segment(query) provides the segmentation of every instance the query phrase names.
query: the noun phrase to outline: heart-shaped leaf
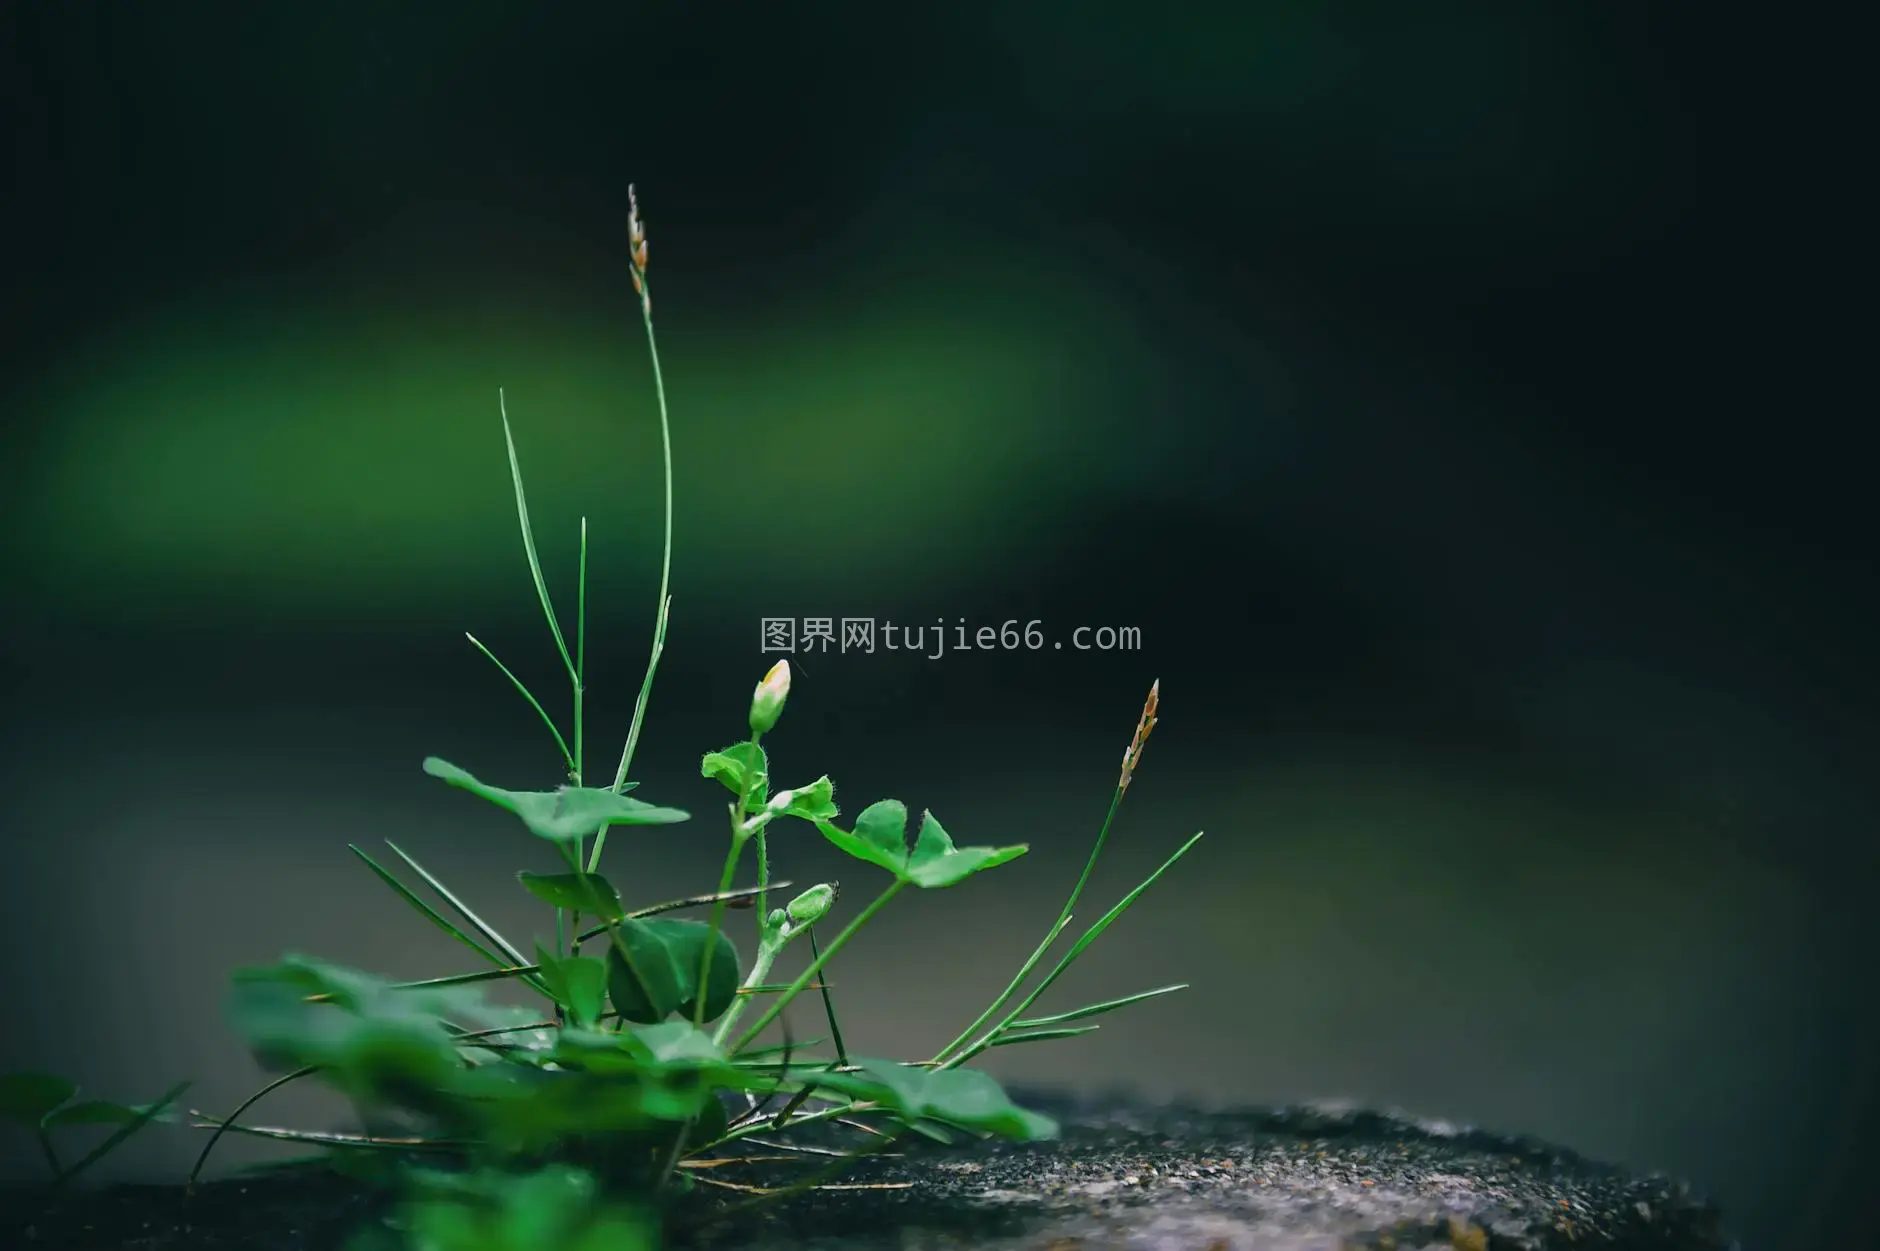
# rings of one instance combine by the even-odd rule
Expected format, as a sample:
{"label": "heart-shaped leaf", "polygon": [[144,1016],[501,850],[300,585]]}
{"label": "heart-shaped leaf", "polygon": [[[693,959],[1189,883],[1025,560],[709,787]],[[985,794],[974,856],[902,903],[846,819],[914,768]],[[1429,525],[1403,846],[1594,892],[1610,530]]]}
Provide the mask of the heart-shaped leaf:
{"label": "heart-shaped leaf", "polygon": [[688,821],[689,814],[681,810],[654,806],[602,788],[564,787],[549,792],[517,792],[487,785],[459,767],[432,756],[424,761],[424,771],[452,785],[462,788],[517,815],[537,836],[562,844],[573,843],[614,825],[655,825]]}
{"label": "heart-shaped leaf", "polygon": [[626,914],[618,892],[606,878],[598,874],[571,873],[567,874],[541,875],[525,871],[517,874],[521,884],[537,897],[556,907],[591,915],[602,921],[618,920]]}
{"label": "heart-shaped leaf", "polygon": [[931,1071],[886,1060],[853,1058],[858,1073],[817,1073],[813,1082],[859,1099],[873,1100],[893,1109],[908,1123],[932,1120],[966,1129],[992,1133],[1020,1141],[1037,1141],[1055,1138],[1060,1128],[1051,1118],[1017,1107],[993,1078],[982,1071],[962,1068]]}
{"label": "heart-shaped leaf", "polygon": [[748,780],[752,807],[762,807],[768,800],[768,767],[767,756],[761,747],[748,740],[706,755],[701,762],[701,777],[719,779],[735,795],[742,795]]}
{"label": "heart-shaped leaf", "polygon": [[882,867],[904,881],[921,888],[944,888],[955,884],[974,873],[1013,860],[1029,851],[1025,844],[996,848],[980,846],[955,849],[952,840],[931,812],[924,812],[919,834],[911,850],[906,843],[906,807],[897,800],[885,800],[869,806],[856,819],[853,832],[845,832],[826,819],[815,821],[827,840],[850,855]]}

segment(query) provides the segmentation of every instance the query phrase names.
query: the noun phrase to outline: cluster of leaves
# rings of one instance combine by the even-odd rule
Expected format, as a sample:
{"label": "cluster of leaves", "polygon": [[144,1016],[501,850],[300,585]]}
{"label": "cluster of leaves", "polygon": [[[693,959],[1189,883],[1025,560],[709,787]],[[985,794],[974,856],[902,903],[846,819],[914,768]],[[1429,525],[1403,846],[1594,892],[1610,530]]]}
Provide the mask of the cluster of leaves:
{"label": "cluster of leaves", "polygon": [[[513,815],[560,860],[557,873],[519,873],[520,886],[553,910],[555,939],[535,938],[527,955],[399,846],[388,847],[437,903],[355,845],[351,850],[419,915],[477,956],[485,968],[402,983],[299,955],[235,974],[230,1019],[260,1060],[281,1075],[224,1119],[191,1113],[190,1123],[213,1132],[191,1176],[192,1183],[225,1132],[317,1145],[345,1172],[400,1188],[404,1201],[395,1225],[362,1233],[361,1247],[405,1243],[432,1251],[515,1251],[655,1245],[659,1196],[717,1182],[705,1171],[730,1144],[831,1118],[870,1133],[869,1141],[821,1170],[766,1195],[809,1186],[908,1133],[948,1142],[960,1134],[1032,1141],[1056,1136],[1051,1119],[1015,1105],[991,1076],[964,1065],[990,1047],[1062,1039],[1097,1028],[1086,1019],[1178,989],[1173,985],[1048,1016],[1027,1016],[1032,1004],[1138,896],[1197,841],[1198,834],[1082,935],[1024,995],[1019,992],[1067,927],[1156,715],[1153,687],[1089,862],[1057,919],[1024,966],[980,1017],[928,1060],[911,1064],[847,1053],[824,968],[903,889],[944,890],[1026,853],[1026,845],[959,847],[930,811],[908,839],[909,810],[892,798],[869,805],[844,829],[829,777],[774,791],[762,738],[775,727],[790,692],[790,666],[777,664],[753,692],[748,737],[703,757],[700,774],[727,788],[728,852],[716,891],[631,909],[599,864],[610,829],[684,823],[689,813],[636,799],[627,777],[664,639],[670,600],[663,578],[647,672],[612,786],[583,781],[587,542],[583,521],[576,645],[569,650],[535,548],[519,462],[505,411],[503,419],[520,528],[536,590],[573,689],[573,734],[566,737],[535,695],[475,639],[551,729],[568,777],[552,791],[508,791],[436,757],[424,762],[425,772]],[[153,1119],[185,1120],[170,1110],[182,1088],[145,1107],[73,1102],[75,1089],[57,1079],[25,1075],[0,1080],[0,1113],[31,1127],[63,1182]],[[768,839],[775,822],[806,823],[846,854],[886,874],[885,887],[825,944],[817,936],[839,902],[837,883],[818,883],[774,908]],[[324,1133],[262,1127],[242,1120],[255,1101],[290,1081],[316,1076],[354,1102],[366,1133]],[[834,1054],[811,1053],[823,1040],[757,1045],[794,1000],[813,988],[820,995]],[[61,1166],[47,1132],[77,1123],[114,1123],[117,1134],[71,1169]],[[728,911],[755,910],[755,952],[747,962],[725,926]],[[779,954],[806,938],[812,957],[787,985],[768,980]],[[482,992],[493,981],[515,981],[541,1002],[534,1007],[491,1004]],[[636,206],[635,277],[659,379]],[[755,853],[756,885],[732,888],[746,852]],[[667,437],[667,563],[670,567],[670,441]],[[669,915],[703,907],[706,921]],[[744,1012],[765,1005],[742,1030]]]}

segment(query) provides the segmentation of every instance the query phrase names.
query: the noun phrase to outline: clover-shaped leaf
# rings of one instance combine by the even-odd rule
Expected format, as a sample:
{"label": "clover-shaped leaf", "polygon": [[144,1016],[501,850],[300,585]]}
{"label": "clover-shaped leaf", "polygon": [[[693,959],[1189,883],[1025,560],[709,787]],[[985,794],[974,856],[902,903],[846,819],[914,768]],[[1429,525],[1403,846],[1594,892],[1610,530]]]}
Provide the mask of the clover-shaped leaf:
{"label": "clover-shaped leaf", "polygon": [[813,822],[832,820],[840,813],[834,801],[834,784],[828,776],[824,775],[806,786],[795,788],[790,792],[790,801],[784,809],[782,815],[792,816]]}
{"label": "clover-shaped leaf", "polygon": [[538,836],[557,843],[571,844],[613,825],[649,825],[674,823],[689,820],[688,812],[656,806],[602,788],[566,787],[547,792],[516,792],[484,784],[466,771],[432,756],[424,761],[424,771],[514,813]]}
{"label": "clover-shaped leaf", "polygon": [[955,848],[949,835],[930,811],[925,813],[913,848],[906,843],[906,807],[898,800],[885,800],[871,805],[856,817],[853,832],[844,831],[825,818],[815,822],[827,840],[851,856],[878,865],[907,883],[923,888],[944,888],[955,884],[974,873],[1012,860],[1028,852],[1028,845],[1022,844],[996,848],[982,846]]}
{"label": "clover-shaped leaf", "polygon": [[966,1129],[992,1133],[1020,1141],[1037,1141],[1055,1138],[1060,1130],[1054,1119],[1015,1106],[994,1078],[982,1071],[962,1068],[931,1071],[886,1060],[854,1058],[858,1073],[817,1073],[813,1083],[859,1099],[873,1100],[895,1110],[905,1122],[936,1121]]}
{"label": "clover-shaped leaf", "polygon": [[753,807],[762,807],[768,798],[768,764],[766,754],[758,744],[746,741],[734,744],[720,751],[706,754],[701,762],[701,777],[719,779],[735,795],[742,795],[747,782],[750,786],[750,801]]}

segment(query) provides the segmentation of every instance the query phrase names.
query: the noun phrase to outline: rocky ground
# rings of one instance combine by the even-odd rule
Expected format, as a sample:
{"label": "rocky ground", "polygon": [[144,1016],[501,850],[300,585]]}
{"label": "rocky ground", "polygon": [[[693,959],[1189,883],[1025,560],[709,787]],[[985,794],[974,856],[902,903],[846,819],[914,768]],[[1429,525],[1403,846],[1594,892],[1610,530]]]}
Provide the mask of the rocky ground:
{"label": "rocky ground", "polygon": [[[706,1185],[673,1212],[673,1245],[704,1251],[920,1251],[927,1248],[984,1248],[988,1251],[1176,1251],[1404,1251],[1425,1246],[1474,1251],[1589,1251],[1721,1251],[1732,1247],[1716,1210],[1672,1180],[1626,1174],[1543,1144],[1360,1112],[1313,1110],[1210,1112],[1114,1099],[1074,1100],[1029,1094],[1020,1102],[1061,1118],[1064,1138],[1048,1144],[966,1143],[946,1148],[914,1138],[844,1174],[842,1183],[873,1188],[802,1193],[767,1210],[724,1215],[739,1193]],[[353,1183],[322,1170],[205,1185],[186,1205],[180,1187],[118,1187],[73,1196],[49,1213],[40,1195],[6,1194],[0,1234],[6,1245],[151,1251],[329,1251],[376,1208]],[[804,1156],[708,1169],[700,1174],[736,1185],[778,1185],[825,1161]],[[830,1130],[806,1129],[785,1137],[801,1145],[826,1145]]]}

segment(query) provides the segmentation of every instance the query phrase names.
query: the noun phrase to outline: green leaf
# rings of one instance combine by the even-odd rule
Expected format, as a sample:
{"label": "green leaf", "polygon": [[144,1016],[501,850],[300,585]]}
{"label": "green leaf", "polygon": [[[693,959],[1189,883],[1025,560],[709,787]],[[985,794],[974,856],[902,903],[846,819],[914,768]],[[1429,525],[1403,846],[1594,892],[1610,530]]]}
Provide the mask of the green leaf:
{"label": "green leaf", "polygon": [[852,832],[844,831],[826,819],[815,822],[824,837],[838,848],[853,857],[879,866],[897,877],[905,878],[908,852],[905,840],[906,808],[899,800],[883,800],[871,805],[856,817]]}
{"label": "green leaf", "polygon": [[0,1117],[30,1128],[38,1128],[50,1114],[63,1105],[77,1093],[77,1086],[66,1079],[54,1075],[39,1073],[0,1073]]}
{"label": "green leaf", "polygon": [[607,956],[607,984],[614,1008],[625,1021],[646,1024],[658,1023],[677,1009],[682,999],[679,976],[672,953],[654,921],[623,918],[617,927],[619,942],[609,948]]}
{"label": "green leaf", "polygon": [[564,908],[596,917],[599,921],[613,921],[625,916],[625,911],[617,890],[606,878],[598,874],[582,874],[576,873],[544,875],[524,871],[517,875],[521,884],[538,898],[558,908]]}
{"label": "green leaf", "polygon": [[591,1027],[598,1021],[604,1009],[607,989],[607,965],[602,959],[582,956],[560,956],[538,940],[536,948],[543,980],[558,1003],[566,1007],[574,1023],[581,1027]]}
{"label": "green leaf", "polygon": [[1106,1013],[1133,1004],[1188,988],[1188,984],[1173,984],[1146,991],[1081,1007],[1067,1012],[1042,1017],[1014,1020],[1007,1028],[1012,1030],[1029,1029],[1055,1026]]}
{"label": "green leaf", "polygon": [[735,795],[741,795],[748,780],[752,788],[751,795],[753,807],[762,807],[768,798],[768,767],[767,756],[761,747],[748,740],[704,756],[701,765],[701,777],[718,779]]}
{"label": "green leaf", "polygon": [[834,801],[834,784],[828,776],[824,775],[806,786],[793,789],[791,801],[784,810],[784,815],[797,817],[812,822],[834,819],[840,812]]}
{"label": "green leaf", "polygon": [[424,771],[452,785],[462,788],[517,815],[533,833],[550,841],[571,845],[610,826],[669,824],[689,820],[689,814],[680,810],[655,806],[616,793],[608,788],[564,787],[548,792],[516,792],[484,784],[464,770],[434,756],[424,760]]}
{"label": "green leaf", "polygon": [[[608,952],[608,982],[615,1008],[625,1020],[639,1024],[656,1024],[675,1011],[689,1019],[694,1015],[699,995],[699,970],[706,968],[704,1021],[717,1019],[735,1002],[740,979],[740,963],[734,942],[721,929],[713,936],[712,927],[702,922],[664,918],[626,919],[620,925],[622,943],[632,958],[630,965],[616,946]],[[710,963],[705,962],[705,941],[714,938]]]}
{"label": "green leaf", "polygon": [[872,1100],[892,1109],[907,1123],[930,1120],[970,1130],[989,1132],[1020,1141],[1039,1141],[1057,1137],[1059,1126],[1050,1118],[1013,1105],[997,1081],[983,1071],[961,1068],[931,1071],[886,1060],[856,1058],[857,1073],[821,1073],[808,1080],[858,1099]]}
{"label": "green leaf", "polygon": [[977,872],[1002,864],[1026,853],[1029,846],[1021,844],[999,848],[979,846],[956,849],[950,837],[931,812],[924,812],[918,836],[910,851],[906,841],[907,808],[897,800],[885,800],[869,806],[856,819],[853,832],[845,832],[826,819],[815,821],[827,840],[851,856],[878,865],[909,884],[930,889],[949,887]]}

